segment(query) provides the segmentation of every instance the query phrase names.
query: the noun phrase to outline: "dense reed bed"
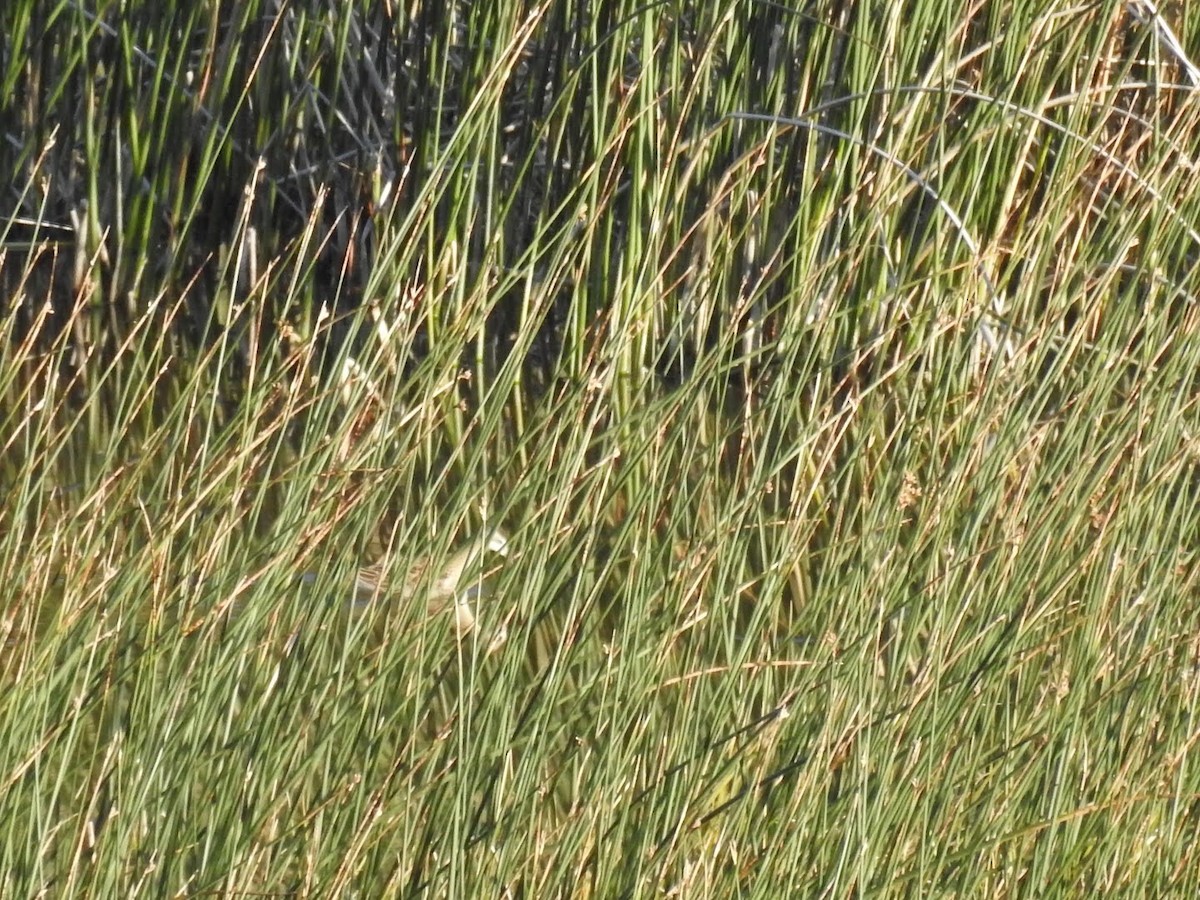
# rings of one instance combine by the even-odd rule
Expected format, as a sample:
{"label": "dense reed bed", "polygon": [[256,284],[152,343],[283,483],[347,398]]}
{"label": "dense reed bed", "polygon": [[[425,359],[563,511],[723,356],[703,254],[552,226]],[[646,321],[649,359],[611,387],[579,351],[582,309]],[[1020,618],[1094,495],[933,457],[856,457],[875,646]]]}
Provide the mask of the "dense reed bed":
{"label": "dense reed bed", "polygon": [[1175,7],[731,2],[138,3],[15,0],[0,7],[0,297],[0,490],[0,896],[646,897],[1195,895],[1200,634],[1197,607],[1197,249],[1195,29]]}

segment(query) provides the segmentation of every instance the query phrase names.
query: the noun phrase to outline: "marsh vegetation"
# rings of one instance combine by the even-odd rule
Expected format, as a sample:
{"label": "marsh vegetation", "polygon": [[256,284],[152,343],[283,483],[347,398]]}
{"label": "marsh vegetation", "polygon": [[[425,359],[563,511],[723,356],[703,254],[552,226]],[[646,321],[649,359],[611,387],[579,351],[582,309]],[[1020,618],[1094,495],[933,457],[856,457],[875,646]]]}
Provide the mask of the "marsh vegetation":
{"label": "marsh vegetation", "polygon": [[[1140,2],[1078,6],[733,2],[139,3],[15,0],[0,5],[0,329],[0,896],[644,897],[1196,895],[1200,662],[1197,591],[1198,259],[1196,20]],[[505,552],[463,557],[499,528]]]}

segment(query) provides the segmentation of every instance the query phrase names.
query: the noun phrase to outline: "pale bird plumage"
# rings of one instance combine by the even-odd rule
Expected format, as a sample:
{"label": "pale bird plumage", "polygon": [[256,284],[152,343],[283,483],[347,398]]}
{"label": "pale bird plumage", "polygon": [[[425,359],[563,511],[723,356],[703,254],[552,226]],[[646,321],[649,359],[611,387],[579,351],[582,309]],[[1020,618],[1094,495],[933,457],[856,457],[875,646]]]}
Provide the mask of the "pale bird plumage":
{"label": "pale bird plumage", "polygon": [[472,570],[486,551],[507,556],[509,542],[500,529],[492,530],[484,542],[472,541],[452,554],[439,573],[431,577],[428,571],[432,561],[426,557],[415,562],[398,585],[385,582],[385,560],[357,571],[353,599],[356,604],[367,603],[379,598],[408,602],[417,598],[419,594],[424,596],[428,615],[437,615],[453,603],[455,610],[455,625],[459,635],[467,634],[474,626],[476,618],[469,602],[481,593],[479,585],[463,585],[464,574],[479,577],[483,574]]}

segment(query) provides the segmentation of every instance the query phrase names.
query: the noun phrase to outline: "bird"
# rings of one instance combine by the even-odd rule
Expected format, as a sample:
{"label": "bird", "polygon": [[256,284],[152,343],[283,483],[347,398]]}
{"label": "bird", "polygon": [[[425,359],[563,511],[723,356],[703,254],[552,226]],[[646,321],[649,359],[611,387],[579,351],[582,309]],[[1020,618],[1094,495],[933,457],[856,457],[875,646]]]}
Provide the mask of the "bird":
{"label": "bird", "polygon": [[508,541],[502,530],[494,529],[483,542],[473,541],[456,551],[433,578],[429,573],[433,560],[427,557],[420,558],[412,565],[398,585],[386,581],[386,559],[358,569],[355,578],[353,602],[357,607],[380,598],[411,602],[423,592],[427,615],[437,615],[453,603],[455,614],[455,624],[458,635],[463,636],[472,630],[476,619],[469,603],[483,593],[482,586],[475,584],[463,589],[462,580],[469,569],[480,561],[484,553],[491,552],[504,556],[508,555]]}

